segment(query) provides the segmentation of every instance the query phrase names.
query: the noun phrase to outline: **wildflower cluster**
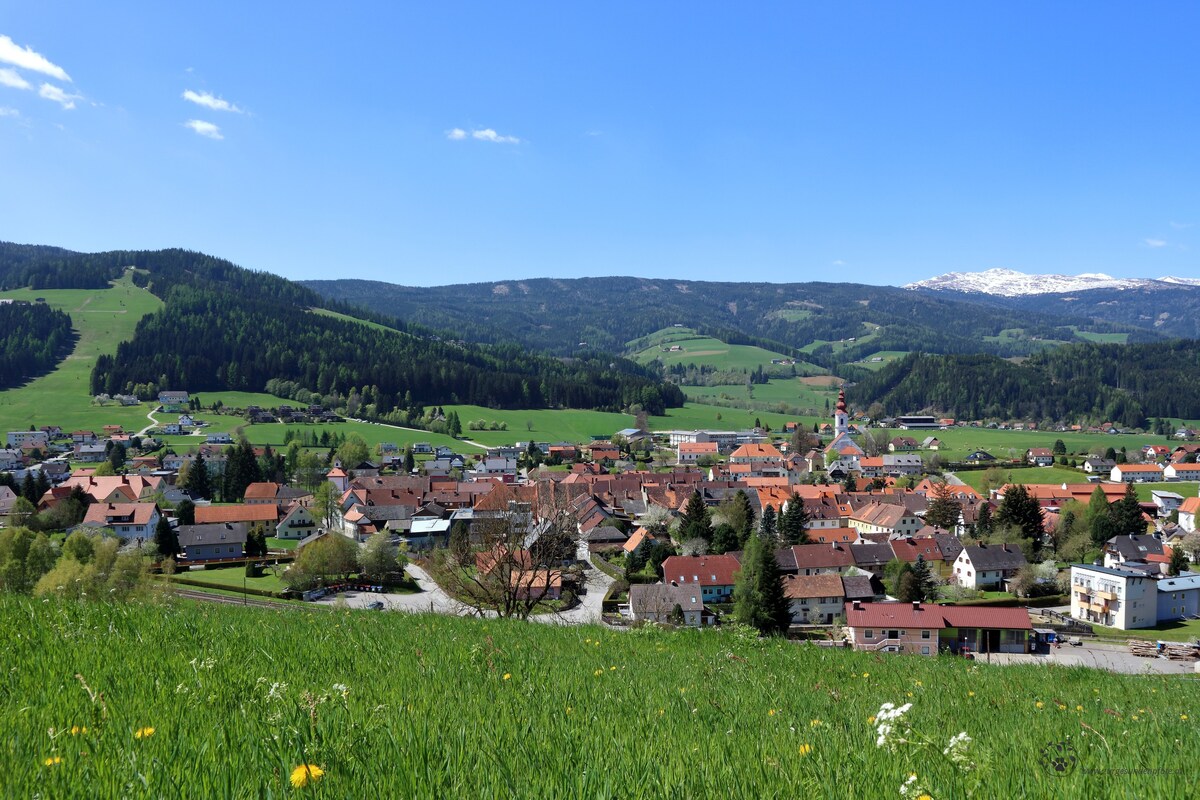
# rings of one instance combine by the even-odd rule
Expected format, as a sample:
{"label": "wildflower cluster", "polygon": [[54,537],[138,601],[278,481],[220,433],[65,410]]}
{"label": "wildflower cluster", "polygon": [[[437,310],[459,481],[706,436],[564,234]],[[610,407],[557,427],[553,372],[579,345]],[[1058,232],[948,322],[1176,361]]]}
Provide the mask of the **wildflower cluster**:
{"label": "wildflower cluster", "polygon": [[[907,703],[897,708],[893,703],[884,703],[875,717],[875,723],[877,735],[876,747],[887,747],[894,751],[897,745],[907,743],[903,737],[892,738],[896,722],[911,709],[912,703]],[[904,736],[910,732],[906,730]]]}

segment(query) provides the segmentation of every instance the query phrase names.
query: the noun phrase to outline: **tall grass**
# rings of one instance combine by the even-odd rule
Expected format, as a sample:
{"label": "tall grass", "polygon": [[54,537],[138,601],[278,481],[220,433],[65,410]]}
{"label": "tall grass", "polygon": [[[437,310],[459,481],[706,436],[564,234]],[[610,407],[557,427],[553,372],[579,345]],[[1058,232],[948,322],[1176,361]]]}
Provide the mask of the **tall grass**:
{"label": "tall grass", "polygon": [[[1,667],[0,797],[573,797],[894,797],[912,772],[934,798],[981,797],[1186,797],[1193,791],[1197,683],[1189,678],[1118,676],[1078,668],[990,667],[965,661],[836,652],[784,642],[761,642],[736,632],[611,632],[605,629],[343,611],[313,614],[190,604],[116,605],[37,601],[0,597]],[[930,744],[878,748],[871,719],[885,702],[914,704],[903,720]],[[1079,762],[1070,775],[1057,778],[1037,763],[1045,745],[1070,740]],[[970,771],[951,761],[941,750],[961,730],[973,737]],[[289,784],[291,772],[307,762],[326,773],[303,788]],[[1148,770],[1119,777],[1094,770]]]}

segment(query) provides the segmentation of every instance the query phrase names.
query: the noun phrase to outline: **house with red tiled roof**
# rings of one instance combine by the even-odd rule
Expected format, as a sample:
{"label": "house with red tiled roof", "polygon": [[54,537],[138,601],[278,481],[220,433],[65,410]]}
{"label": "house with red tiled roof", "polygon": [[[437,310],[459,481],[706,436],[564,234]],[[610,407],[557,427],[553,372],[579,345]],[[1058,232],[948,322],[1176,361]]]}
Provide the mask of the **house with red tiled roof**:
{"label": "house with red tiled roof", "polygon": [[258,505],[275,504],[277,501],[277,496],[280,488],[280,484],[272,482],[257,482],[249,484],[246,488],[244,495],[244,503],[251,505]]}
{"label": "house with red tiled roof", "polygon": [[279,519],[278,507],[272,503],[268,505],[248,505],[244,504],[219,506],[215,505],[201,506],[195,506],[195,524],[237,523],[242,522],[252,527],[260,523],[268,526],[268,530],[273,530]]}
{"label": "house with red tiled roof", "polygon": [[841,575],[834,573],[811,575],[782,575],[785,596],[788,600],[792,618],[792,624],[830,624],[843,610],[845,602],[845,594]]}
{"label": "house with red tiled roof", "polygon": [[849,544],[833,542],[828,544],[814,544],[794,545],[776,551],[776,559],[782,574],[810,575],[823,574],[843,574],[856,564]]}
{"label": "house with red tiled roof", "polygon": [[1155,482],[1161,482],[1163,478],[1163,467],[1157,464],[1117,464],[1111,469],[1110,480],[1116,483]]}
{"label": "house with red tiled roof", "polygon": [[1027,653],[1033,629],[1026,609],[970,606],[944,606],[916,603],[868,603],[852,602],[845,605],[845,613],[853,647],[859,650],[934,655],[941,649],[956,653],[963,651],[980,652]]}
{"label": "house with red tiled roof", "polygon": [[719,455],[718,443],[714,442],[680,442],[676,448],[677,461],[681,465],[695,464],[702,459],[709,458],[716,459]]}
{"label": "house with red tiled roof", "polygon": [[153,536],[161,515],[156,503],[121,503],[94,503],[88,506],[82,525],[89,527],[110,529],[121,539],[128,540],[149,541]]}
{"label": "house with red tiled roof", "polygon": [[1051,466],[1054,462],[1054,455],[1051,449],[1047,448],[1032,448],[1027,450],[1026,455],[1026,461],[1035,466]]}
{"label": "house with red tiled roof", "polygon": [[726,602],[731,598],[735,581],[735,577],[741,566],[736,558],[730,555],[711,555],[707,556],[670,556],[662,564],[664,582],[690,587],[700,586],[702,602]]}
{"label": "house with red tiled roof", "polygon": [[900,504],[872,502],[859,508],[850,515],[849,524],[861,534],[886,533],[892,538],[916,533],[924,524],[920,517]]}

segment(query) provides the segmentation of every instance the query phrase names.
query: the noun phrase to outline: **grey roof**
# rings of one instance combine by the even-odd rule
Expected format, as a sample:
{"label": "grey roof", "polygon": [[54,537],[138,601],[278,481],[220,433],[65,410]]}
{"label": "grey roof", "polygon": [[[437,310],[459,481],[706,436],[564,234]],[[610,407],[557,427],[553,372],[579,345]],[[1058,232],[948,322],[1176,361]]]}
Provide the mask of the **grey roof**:
{"label": "grey roof", "polygon": [[1029,564],[1020,548],[1013,545],[979,545],[965,547],[964,550],[976,570],[1002,570],[1019,569]]}
{"label": "grey roof", "polygon": [[669,614],[677,603],[685,611],[703,611],[703,604],[700,587],[684,587],[660,583],[658,584],[635,584],[630,587],[630,606],[634,614],[649,612]]}
{"label": "grey roof", "polygon": [[1149,534],[1132,534],[1128,535],[1119,535],[1108,540],[1105,544],[1106,551],[1113,551],[1119,553],[1124,560],[1143,561],[1150,555],[1164,555],[1163,547],[1160,540]]}
{"label": "grey roof", "polygon": [[410,519],[413,515],[414,508],[403,505],[379,505],[371,506],[358,504],[357,508],[373,523]]}
{"label": "grey roof", "polygon": [[870,576],[842,576],[843,590],[847,601],[868,599],[867,600],[871,599],[876,595],[872,587],[872,582]]}
{"label": "grey roof", "polygon": [[224,543],[239,544],[245,544],[247,537],[247,527],[245,523],[213,523],[215,524],[187,525],[180,526],[178,530],[178,537],[180,545],[184,548]]}
{"label": "grey roof", "polygon": [[849,546],[857,566],[869,566],[886,565],[895,557],[891,546],[887,544],[860,544],[856,543]]}
{"label": "grey roof", "polygon": [[616,542],[623,543],[629,539],[628,535],[622,532],[617,527],[605,525],[597,528],[589,533],[586,540],[593,543],[602,542]]}
{"label": "grey roof", "polygon": [[1121,578],[1152,578],[1157,575],[1157,567],[1146,565],[1141,565],[1137,567],[1129,566],[1122,568],[1113,568],[1092,564],[1080,564],[1071,564],[1072,567]]}
{"label": "grey roof", "polygon": [[937,541],[939,549],[942,552],[944,559],[948,562],[955,560],[961,552],[964,547],[958,537],[950,534],[936,534],[932,537]]}
{"label": "grey roof", "polygon": [[1192,573],[1185,573],[1176,577],[1160,579],[1158,583],[1158,592],[1176,592],[1200,589],[1200,574]]}

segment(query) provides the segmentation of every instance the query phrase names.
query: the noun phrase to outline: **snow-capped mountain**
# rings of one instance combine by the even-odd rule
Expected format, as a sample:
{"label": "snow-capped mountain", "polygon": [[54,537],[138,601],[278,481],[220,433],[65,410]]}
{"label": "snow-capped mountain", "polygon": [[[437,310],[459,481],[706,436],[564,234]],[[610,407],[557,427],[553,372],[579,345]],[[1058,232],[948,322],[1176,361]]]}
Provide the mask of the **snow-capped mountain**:
{"label": "snow-capped mountain", "polygon": [[1076,292],[1094,289],[1124,289],[1143,288],[1159,284],[1200,286],[1200,279],[1165,277],[1158,279],[1129,279],[1117,278],[1101,273],[1086,273],[1074,276],[1060,275],[1032,275],[1009,269],[994,268],[979,272],[952,272],[932,278],[907,284],[902,288],[911,289],[926,289],[990,294],[1009,297],[1029,295]]}

